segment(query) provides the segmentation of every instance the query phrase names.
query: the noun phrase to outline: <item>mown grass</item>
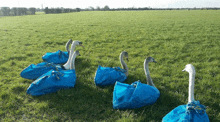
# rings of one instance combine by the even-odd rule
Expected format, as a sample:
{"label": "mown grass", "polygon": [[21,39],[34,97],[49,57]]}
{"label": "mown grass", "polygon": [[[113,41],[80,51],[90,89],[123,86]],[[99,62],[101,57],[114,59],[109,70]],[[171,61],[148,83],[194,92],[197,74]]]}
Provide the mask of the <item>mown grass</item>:
{"label": "mown grass", "polygon": [[[160,121],[170,111],[179,105],[186,104],[188,95],[188,73],[180,71],[189,63],[194,65],[196,70],[195,89],[195,99],[207,106],[207,112],[211,122],[220,121],[220,90],[219,86],[220,76],[220,54],[220,11],[118,11],[116,12],[83,12],[64,14],[49,14],[8,17],[4,17],[0,18],[0,109],[0,121],[150,121],[148,122]],[[96,87],[93,79],[98,65],[107,66],[120,66],[119,55],[122,50],[129,52],[129,62],[127,62],[129,69],[129,76],[125,83],[131,83],[138,80],[146,83],[143,67],[143,63],[146,56],[153,56],[158,63],[150,65],[151,76],[155,84],[162,94],[159,100],[153,105],[131,110],[116,110],[112,109],[112,96],[113,86],[105,87]],[[26,67],[32,63],[36,64],[42,61],[41,57],[44,53],[49,52],[57,51],[58,49],[65,50],[65,44],[70,39],[82,41],[85,48],[79,47],[75,48],[80,51],[81,56],[76,58],[76,65],[77,81],[75,87],[67,90],[62,90],[55,93],[37,97],[33,97],[26,94],[26,90],[32,81],[21,78],[19,74]]]}

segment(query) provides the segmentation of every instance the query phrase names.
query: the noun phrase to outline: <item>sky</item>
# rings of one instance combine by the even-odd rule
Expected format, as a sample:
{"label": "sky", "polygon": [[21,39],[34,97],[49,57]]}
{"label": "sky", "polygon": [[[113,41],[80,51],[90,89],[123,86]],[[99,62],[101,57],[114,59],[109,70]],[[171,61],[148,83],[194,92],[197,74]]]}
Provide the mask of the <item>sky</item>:
{"label": "sky", "polygon": [[106,5],[107,5],[111,8],[121,8],[136,7],[134,8],[142,7],[161,8],[192,8],[197,7],[195,8],[208,7],[220,7],[220,0],[107,0],[109,1],[105,0],[1,0],[0,3],[0,7],[8,7],[12,8],[13,7],[23,7],[30,8],[28,7],[43,8],[47,7],[52,8],[60,7],[69,8],[89,8],[90,6],[96,8],[98,5],[101,9],[102,8]]}

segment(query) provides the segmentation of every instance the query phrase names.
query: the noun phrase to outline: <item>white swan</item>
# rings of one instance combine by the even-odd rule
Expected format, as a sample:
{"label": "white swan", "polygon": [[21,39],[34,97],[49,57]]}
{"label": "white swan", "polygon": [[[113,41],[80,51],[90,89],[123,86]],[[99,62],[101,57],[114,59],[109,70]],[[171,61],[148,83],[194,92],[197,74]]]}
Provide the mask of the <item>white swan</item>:
{"label": "white swan", "polygon": [[158,63],[153,59],[155,58],[149,57],[145,59],[144,64],[144,69],[147,81],[147,84],[155,87],[155,86],[150,76],[149,68],[148,63],[153,62]]}
{"label": "white swan", "polygon": [[194,96],[194,90],[195,76],[196,72],[194,66],[191,64],[187,64],[185,67],[185,69],[181,71],[187,71],[189,74],[189,93],[187,94],[189,94],[188,98],[188,102],[192,102],[195,101]]}
{"label": "white swan", "polygon": [[70,51],[69,46],[72,42],[72,39],[70,39],[66,44],[66,49],[68,53]]}
{"label": "white swan", "polygon": [[123,69],[126,70],[125,75],[128,76],[128,68],[126,63],[124,62],[123,57],[125,56],[127,61],[129,61],[128,58],[128,53],[126,51],[122,51],[119,57],[119,59]]}
{"label": "white swan", "polygon": [[70,69],[71,59],[73,53],[76,45],[81,45],[79,46],[85,47],[81,44],[83,43],[79,41],[73,41],[71,47],[69,54],[69,56],[68,61],[62,66],[66,69]]}
{"label": "white swan", "polygon": [[184,69],[184,70],[181,71],[187,71],[189,74],[189,89],[188,104],[184,105],[181,105],[175,108],[171,111],[165,116],[163,117],[162,122],[183,122],[187,121],[192,122],[209,122],[209,118],[207,114],[206,113],[205,109],[206,109],[204,105],[200,104],[200,102],[199,101],[195,101],[194,96],[194,90],[195,76],[196,72],[194,66],[191,64],[187,64]]}
{"label": "white swan", "polygon": [[[42,62],[35,65],[36,64],[32,64],[30,65],[26,68],[20,73],[20,76],[27,79],[36,79],[45,73],[52,69],[61,70],[66,70],[70,69],[72,55],[74,51],[75,46],[78,45],[82,46],[82,42],[78,41],[74,41],[71,46],[70,52],[67,62],[63,65],[57,65],[53,63],[46,62]],[[51,56],[53,57],[57,56],[55,55],[56,56]]]}
{"label": "white swan", "polygon": [[33,82],[31,84],[28,88],[27,90],[27,94],[34,95],[32,96],[37,96],[46,94],[50,93],[55,92],[61,89],[65,89],[70,88],[75,86],[76,80],[76,76],[74,62],[77,55],[80,55],[78,50],[76,50],[73,54],[71,58],[71,65],[69,70],[62,70],[58,71],[51,69],[53,70],[49,70],[49,71],[42,75]]}
{"label": "white swan", "polygon": [[77,55],[80,56],[80,54],[78,50],[76,50],[73,54],[72,59],[71,57],[70,69],[75,69],[75,59]]}

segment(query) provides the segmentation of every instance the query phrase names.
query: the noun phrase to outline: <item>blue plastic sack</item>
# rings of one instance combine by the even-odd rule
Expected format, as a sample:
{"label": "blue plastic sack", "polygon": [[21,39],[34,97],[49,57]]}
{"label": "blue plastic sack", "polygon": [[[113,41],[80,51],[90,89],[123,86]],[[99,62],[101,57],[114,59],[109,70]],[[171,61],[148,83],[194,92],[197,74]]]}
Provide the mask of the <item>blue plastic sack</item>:
{"label": "blue plastic sack", "polygon": [[189,103],[186,105],[181,105],[177,107],[171,111],[164,117],[163,118],[162,122],[209,122],[209,119],[207,114],[206,113],[205,109],[206,109],[204,105],[201,105],[199,101],[196,101]]}
{"label": "blue plastic sack", "polygon": [[55,52],[48,52],[43,55],[42,58],[44,62],[52,63],[57,64],[63,64],[67,62],[69,57],[69,55],[67,51],[61,51],[59,50]]}
{"label": "blue plastic sack", "polygon": [[40,77],[33,82],[31,84],[27,90],[27,94],[29,94],[33,96],[37,96],[46,94],[55,92],[61,89],[65,89],[70,88],[75,86],[76,78],[75,70],[74,69],[72,70],[67,70],[57,71],[51,70]]}
{"label": "blue plastic sack", "polygon": [[144,84],[139,81],[137,81],[131,84],[131,85],[123,83],[117,82],[116,82],[113,93],[113,108],[116,109],[128,109],[139,108],[143,106],[150,105],[156,102],[160,95],[160,93],[158,89],[152,86],[145,84]]}
{"label": "blue plastic sack", "polygon": [[127,76],[125,74],[126,70],[122,69],[119,67],[109,68],[111,67],[102,67],[99,65],[97,70],[96,73],[94,80],[96,85],[99,86],[104,86],[111,85],[115,84],[116,81],[120,82],[124,82],[127,78]]}
{"label": "blue plastic sack", "polygon": [[61,66],[53,64],[54,63],[41,62],[43,63],[36,64],[38,65],[32,64],[30,65],[26,68],[20,73],[20,76],[27,79],[34,80],[41,76],[42,75],[53,69],[54,70],[61,70],[64,68],[61,68]]}

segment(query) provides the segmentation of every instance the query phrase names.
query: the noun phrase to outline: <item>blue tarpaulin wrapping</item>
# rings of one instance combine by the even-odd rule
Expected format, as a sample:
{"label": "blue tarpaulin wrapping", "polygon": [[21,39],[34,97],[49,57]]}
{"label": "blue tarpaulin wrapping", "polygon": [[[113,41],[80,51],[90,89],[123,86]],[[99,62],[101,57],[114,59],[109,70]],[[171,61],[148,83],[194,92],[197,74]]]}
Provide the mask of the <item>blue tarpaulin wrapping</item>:
{"label": "blue tarpaulin wrapping", "polygon": [[152,86],[145,84],[144,84],[139,81],[137,81],[131,84],[119,83],[121,82],[116,82],[113,93],[113,108],[116,109],[128,109],[139,108],[143,106],[150,105],[156,102],[160,95],[160,93],[158,89]]}
{"label": "blue tarpaulin wrapping", "polygon": [[124,82],[127,78],[127,77],[124,72],[126,72],[126,70],[122,69],[119,67],[109,68],[111,67],[101,67],[99,64],[97,71],[96,70],[96,75],[94,79],[96,85],[99,86],[104,86],[111,85],[115,84],[116,81],[120,82]]}
{"label": "blue tarpaulin wrapping", "polygon": [[199,101],[194,101],[192,102],[191,102],[186,105],[181,105],[177,107],[171,111],[164,117],[163,118],[162,122],[209,122],[209,119],[207,113],[206,115],[205,106],[203,105],[201,105]]}
{"label": "blue tarpaulin wrapping", "polygon": [[55,92],[61,89],[65,89],[70,88],[75,86],[76,78],[75,70],[74,69],[72,70],[67,70],[57,71],[51,70],[46,73],[37,79],[33,82],[31,84],[27,90],[27,94],[29,94],[33,96],[37,96],[46,94],[50,93]]}
{"label": "blue tarpaulin wrapping", "polygon": [[57,64],[63,64],[67,62],[68,61],[69,55],[67,51],[61,51],[59,50],[55,52],[51,52],[45,53],[42,57],[43,61],[45,62]]}
{"label": "blue tarpaulin wrapping", "polygon": [[53,69],[54,70],[61,70],[64,68],[61,68],[61,66],[53,64],[54,63],[41,62],[43,63],[36,64],[38,65],[32,64],[30,65],[26,68],[20,73],[20,76],[27,79],[34,80],[41,76],[42,75]]}

